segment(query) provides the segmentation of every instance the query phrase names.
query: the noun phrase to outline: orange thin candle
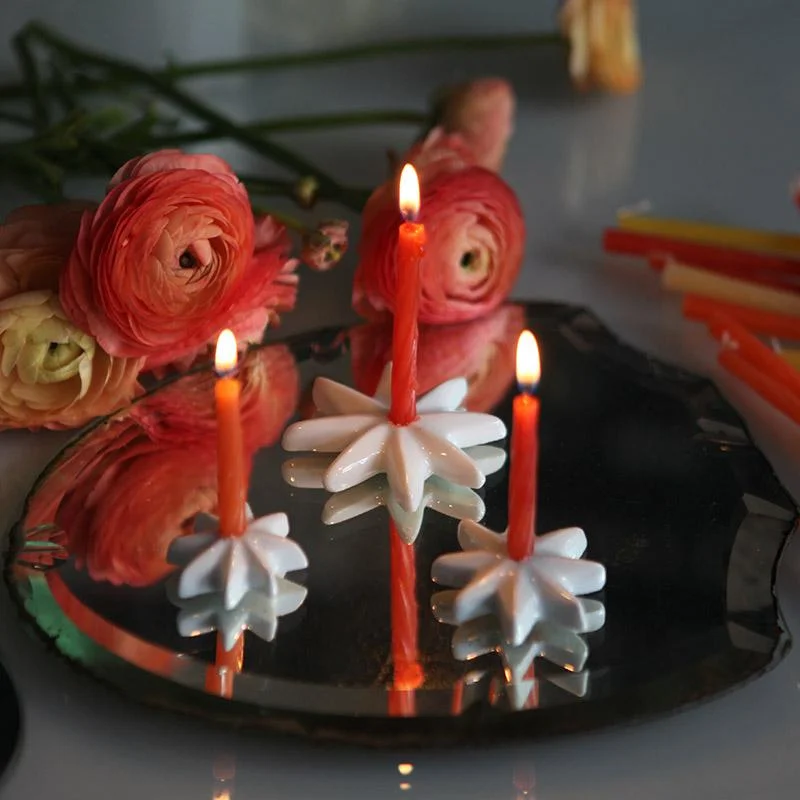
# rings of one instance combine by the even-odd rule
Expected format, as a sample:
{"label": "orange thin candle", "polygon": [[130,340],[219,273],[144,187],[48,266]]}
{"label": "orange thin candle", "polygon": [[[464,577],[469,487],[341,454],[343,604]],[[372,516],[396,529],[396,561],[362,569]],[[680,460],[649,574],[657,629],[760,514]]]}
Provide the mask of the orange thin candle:
{"label": "orange thin candle", "polygon": [[653,255],[665,254],[679,260],[690,262],[694,265],[724,272],[730,267],[756,272],[770,272],[783,274],[795,279],[800,269],[800,259],[739,249],[701,243],[632,231],[610,228],[605,230],[603,240],[604,249],[609,252],[647,257]]}
{"label": "orange thin candle", "polygon": [[239,636],[230,651],[225,650],[221,634],[217,634],[216,645],[215,663],[207,667],[205,688],[207,692],[228,699],[232,698],[235,677],[242,672],[244,653],[244,634]]}
{"label": "orange thin candle", "polygon": [[715,300],[697,295],[686,295],[683,300],[682,312],[685,318],[694,320],[709,321],[712,317],[722,315],[734,319],[750,331],[764,335],[800,340],[800,317]]}
{"label": "orange thin candle", "polygon": [[399,227],[396,255],[396,277],[392,351],[392,377],[390,419],[395,425],[408,425],[416,419],[418,323],[418,313],[420,293],[420,266],[425,244],[425,230],[422,224],[415,222],[420,206],[420,192],[417,174],[412,165],[406,164],[401,173],[399,192],[399,206],[405,221]]}
{"label": "orange thin candle", "polygon": [[218,439],[218,503],[220,535],[224,537],[237,536],[244,531],[246,524],[245,512],[246,494],[245,464],[240,405],[241,384],[231,373],[235,370],[237,362],[237,348],[234,334],[226,329],[219,336],[216,349],[215,367],[219,377],[215,386],[215,396]]}
{"label": "orange thin candle", "polygon": [[724,346],[718,357],[719,362],[725,369],[745,383],[765,400],[791,419],[796,423],[800,424],[800,399],[783,387],[780,381],[762,371],[735,350]]}
{"label": "orange thin candle", "polygon": [[513,403],[513,421],[510,456],[510,469],[508,502],[509,512],[507,543],[509,556],[515,560],[522,560],[533,554],[535,542],[536,492],[537,484],[538,452],[538,430],[540,410],[540,402],[533,394],[539,381],[541,372],[539,352],[535,337],[530,331],[524,331],[519,338],[517,348],[517,379],[520,390]]}
{"label": "orange thin candle", "polygon": [[781,385],[783,394],[792,394],[800,401],[800,374],[775,352],[760,341],[735,320],[721,316],[714,316],[709,323],[709,330],[716,338],[721,339],[724,347],[734,350],[746,361]]}
{"label": "orange thin candle", "polygon": [[406,716],[413,713],[415,702],[415,692],[424,682],[423,670],[418,660],[418,604],[416,596],[416,562],[414,545],[407,544],[400,538],[394,522],[390,520],[390,577],[391,599],[391,646],[393,669],[393,684],[389,692],[389,711],[392,716]]}

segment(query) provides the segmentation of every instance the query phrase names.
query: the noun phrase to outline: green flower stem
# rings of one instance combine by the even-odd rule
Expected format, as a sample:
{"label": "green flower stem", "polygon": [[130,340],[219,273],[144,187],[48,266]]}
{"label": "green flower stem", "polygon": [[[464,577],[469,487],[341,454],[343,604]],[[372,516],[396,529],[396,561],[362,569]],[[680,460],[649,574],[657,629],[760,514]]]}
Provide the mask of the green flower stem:
{"label": "green flower stem", "polygon": [[[294,197],[295,189],[295,182],[277,179],[265,179],[261,177],[252,175],[239,175],[238,177],[248,190],[251,195],[263,197]],[[337,201],[342,203],[353,210],[360,212],[370,195],[372,190],[366,187],[344,186],[339,186],[335,196],[328,194],[321,189],[317,196],[317,201]]]}
{"label": "green flower stem", "polygon": [[[397,40],[372,44],[348,46],[317,51],[201,62],[172,66],[150,73],[155,77],[171,81],[202,76],[231,74],[243,72],[264,72],[288,68],[316,66],[387,56],[401,56],[436,51],[487,50],[523,47],[553,46],[568,47],[568,42],[558,31],[511,34],[429,37]],[[0,86],[0,99],[19,99],[27,96],[27,88],[24,84],[14,83]],[[84,88],[99,91],[119,87],[115,82],[97,81]]]}
{"label": "green flower stem", "polygon": [[24,115],[11,111],[0,109],[0,121],[9,122],[20,126],[29,127],[33,127],[34,123],[33,119]]}
{"label": "green flower stem", "polygon": [[12,39],[12,47],[17,57],[23,77],[24,84],[31,107],[33,122],[36,129],[41,131],[49,125],[49,117],[43,84],[37,66],[36,61],[31,50],[26,33],[22,31]]}
{"label": "green flower stem", "polygon": [[313,233],[313,229],[308,226],[294,216],[285,213],[271,208],[253,204],[253,213],[259,216],[267,215],[273,218],[282,224],[287,228],[296,232],[301,235],[307,235]]}
{"label": "green flower stem", "polygon": [[[242,128],[261,133],[297,132],[357,126],[391,124],[422,124],[428,121],[428,113],[409,110],[374,110],[311,115],[303,115],[249,123]],[[152,146],[174,146],[202,142],[220,138],[214,129],[207,128],[200,131],[178,132],[153,139],[148,143]]]}
{"label": "green flower stem", "polygon": [[291,53],[226,60],[221,60],[171,66],[163,71],[163,75],[173,80],[209,75],[216,75],[247,71],[267,71],[292,67],[316,66],[393,55],[407,55],[421,53],[432,53],[444,50],[485,50],[519,46],[528,47],[544,45],[565,45],[565,38],[558,32],[531,32],[520,34],[427,37],[395,40],[363,45],[354,45],[302,53]]}
{"label": "green flower stem", "polygon": [[237,141],[263,156],[285,167],[299,176],[314,175],[322,191],[336,199],[340,199],[340,188],[337,181],[292,151],[267,139],[258,133],[238,126],[230,120],[177,87],[169,80],[123,60],[93,52],[76,45],[37,23],[31,23],[20,36],[35,38],[48,45],[72,62],[102,68],[121,81],[137,83],[148,87],[180,108],[206,123],[223,137]]}

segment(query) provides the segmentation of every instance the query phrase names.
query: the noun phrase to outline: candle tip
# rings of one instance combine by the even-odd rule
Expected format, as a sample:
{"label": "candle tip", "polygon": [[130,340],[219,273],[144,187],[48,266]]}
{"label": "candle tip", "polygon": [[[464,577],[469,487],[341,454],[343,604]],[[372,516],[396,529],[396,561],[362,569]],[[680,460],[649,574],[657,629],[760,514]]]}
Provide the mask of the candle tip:
{"label": "candle tip", "polygon": [[530,330],[525,330],[520,335],[517,346],[516,357],[516,367],[517,381],[521,392],[532,394],[538,385],[541,374],[541,365],[538,345],[535,337]]}
{"label": "candle tip", "polygon": [[228,373],[235,369],[237,362],[237,344],[235,336],[230,329],[225,329],[220,334],[217,341],[215,356],[215,368],[218,374],[223,374]]}
{"label": "candle tip", "polygon": [[401,213],[407,222],[416,220],[420,207],[420,191],[418,175],[412,164],[408,163],[403,167],[400,177],[399,192],[399,205]]}

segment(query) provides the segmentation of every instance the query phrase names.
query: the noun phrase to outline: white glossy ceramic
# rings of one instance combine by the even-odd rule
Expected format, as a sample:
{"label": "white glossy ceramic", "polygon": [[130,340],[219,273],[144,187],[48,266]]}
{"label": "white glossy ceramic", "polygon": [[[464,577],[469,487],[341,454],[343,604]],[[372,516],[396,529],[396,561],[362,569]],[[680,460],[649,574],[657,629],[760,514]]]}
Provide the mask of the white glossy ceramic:
{"label": "white glossy ceramic", "polygon": [[230,651],[241,634],[248,630],[266,641],[272,641],[277,634],[279,618],[289,614],[300,608],[308,594],[306,588],[284,578],[277,578],[275,582],[276,593],[272,594],[262,589],[252,589],[245,594],[236,606],[230,609],[226,607],[224,594],[220,591],[182,599],[170,593],[171,599],[180,609],[177,618],[177,627],[181,636],[192,637],[216,631],[220,634],[225,651]]}
{"label": "white glossy ceramic", "polygon": [[534,555],[518,562],[508,556],[506,533],[498,533],[470,520],[463,520],[459,527],[459,542],[464,551],[442,555],[433,562],[432,577],[436,583],[460,589],[453,603],[453,620],[457,625],[490,614],[496,615],[506,641],[512,645],[521,645],[538,622],[545,621],[576,631],[585,630],[589,623],[584,605],[577,596],[598,591],[605,585],[605,568],[599,563],[581,559],[587,544],[586,536],[580,528],[566,528],[537,537]]}
{"label": "white glossy ceramic", "polygon": [[308,560],[301,547],[289,538],[289,521],[285,513],[276,513],[255,519],[250,518],[244,533],[235,537],[219,537],[216,518],[201,514],[200,531],[175,540],[170,546],[168,557],[170,562],[182,568],[177,587],[178,598],[185,599],[220,592],[224,608],[230,612],[240,603],[248,592],[257,590],[271,596],[279,594],[279,582],[287,573],[308,567]]}
{"label": "white glossy ceramic", "polygon": [[[424,484],[422,501],[416,509],[409,512],[400,506],[385,475],[377,475],[358,485],[332,495],[323,506],[322,521],[328,525],[341,523],[380,507],[386,507],[395,523],[398,532],[405,542],[413,543],[419,534],[426,508],[454,518],[480,520],[485,515],[485,506],[481,497],[471,489],[453,484],[437,476],[430,476]],[[301,456],[287,460],[283,466],[283,477],[292,487],[320,489],[324,488],[324,475],[335,457],[324,455]],[[505,464],[506,452],[500,448],[489,445],[483,445],[465,450],[486,476],[497,471]]]}
{"label": "white glossy ceramic", "polygon": [[507,433],[504,423],[493,415],[464,411],[461,407],[467,392],[467,382],[462,377],[446,381],[420,398],[417,403],[418,419],[405,427],[392,424],[388,417],[391,365],[387,365],[375,395],[371,397],[352,388],[325,378],[317,378],[312,395],[321,416],[293,424],[284,432],[283,445],[286,450],[294,452],[339,453],[324,474],[324,487],[333,493],[352,488],[377,475],[385,474],[398,506],[407,512],[417,511],[423,501],[425,481],[434,475],[457,485],[478,489],[485,482],[485,475],[466,449],[502,439]]}

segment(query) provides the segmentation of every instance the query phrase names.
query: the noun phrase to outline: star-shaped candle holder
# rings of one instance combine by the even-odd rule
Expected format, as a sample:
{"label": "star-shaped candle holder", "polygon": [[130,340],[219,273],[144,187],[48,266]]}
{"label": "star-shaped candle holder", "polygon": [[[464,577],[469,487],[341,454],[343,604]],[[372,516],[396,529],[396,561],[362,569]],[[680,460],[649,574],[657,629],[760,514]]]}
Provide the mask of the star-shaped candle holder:
{"label": "star-shaped candle holder", "polygon": [[220,537],[216,517],[201,514],[196,521],[196,533],[173,540],[168,553],[169,562],[182,567],[175,593],[182,600],[214,593],[220,593],[224,608],[229,611],[235,608],[250,590],[258,590],[269,596],[278,595],[281,587],[279,580],[284,578],[286,573],[306,568],[309,564],[305,553],[297,543],[288,538],[289,524],[286,514],[278,513],[254,519],[248,508],[248,520],[246,530],[240,536]]}
{"label": "star-shaped candle holder", "polygon": [[[471,489],[451,483],[435,475],[430,476],[424,483],[422,500],[416,509],[408,512],[400,506],[390,486],[386,475],[376,475],[360,484],[330,496],[323,507],[322,520],[325,525],[339,524],[384,506],[394,521],[398,533],[405,543],[413,543],[419,534],[426,508],[454,518],[480,520],[485,515],[485,506],[481,497]],[[293,488],[324,489],[325,474],[337,456],[331,455],[300,456],[287,460],[283,466],[284,478]],[[506,459],[505,450],[487,444],[465,450],[485,476],[500,470]]]}
{"label": "star-shaped candle holder", "polygon": [[186,599],[179,598],[173,588],[170,599],[180,610],[177,620],[178,633],[184,637],[194,637],[216,631],[220,636],[225,652],[232,650],[240,636],[247,630],[267,642],[273,641],[277,633],[279,618],[292,613],[301,607],[307,595],[307,588],[279,577],[276,582],[276,594],[270,594],[263,590],[255,589],[248,591],[233,609],[226,608],[222,593],[214,592]]}
{"label": "star-shaped candle holder", "polygon": [[374,396],[368,396],[352,388],[325,378],[317,378],[313,388],[313,400],[321,416],[293,424],[284,432],[283,447],[290,452],[307,452],[337,455],[323,473],[323,487],[334,493],[350,489],[378,475],[385,475],[394,500],[399,508],[407,512],[415,512],[424,501],[426,481],[435,476],[449,483],[474,489],[484,485],[485,475],[468,449],[502,439],[506,434],[505,424],[497,417],[484,413],[466,412],[462,406],[468,388],[466,379],[456,378],[440,385],[417,400],[417,419],[406,425],[396,425],[389,420],[391,365],[387,365]]}
{"label": "star-shaped candle holder", "polygon": [[588,630],[593,614],[599,613],[596,605],[577,596],[599,591],[605,584],[606,570],[600,563],[580,559],[587,547],[586,536],[580,528],[567,528],[537,537],[533,554],[521,560],[514,560],[508,554],[506,534],[495,532],[471,520],[461,520],[458,535],[463,552],[442,555],[433,562],[432,577],[436,583],[459,589],[452,603],[452,621],[459,625],[486,615],[496,616],[506,644],[517,646],[523,643],[537,624],[542,621],[573,631]]}

